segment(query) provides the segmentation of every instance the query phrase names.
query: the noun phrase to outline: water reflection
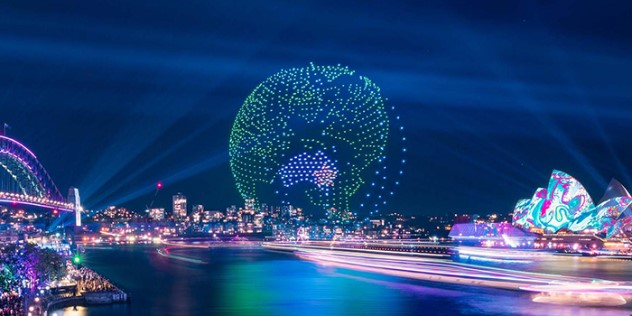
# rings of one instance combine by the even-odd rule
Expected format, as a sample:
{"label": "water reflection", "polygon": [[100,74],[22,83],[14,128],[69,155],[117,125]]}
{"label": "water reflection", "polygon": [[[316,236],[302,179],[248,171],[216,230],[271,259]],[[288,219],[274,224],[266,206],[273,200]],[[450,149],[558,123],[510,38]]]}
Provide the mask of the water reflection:
{"label": "water reflection", "polygon": [[[252,315],[416,315],[550,315],[627,315],[631,313],[621,308],[594,308],[540,304],[532,302],[530,294],[509,291],[422,282],[375,274],[317,265],[311,262],[301,261],[290,255],[267,252],[259,249],[192,249],[178,250],[180,255],[191,256],[209,262],[203,265],[170,259],[157,255],[154,248],[127,248],[122,250],[102,250],[89,252],[86,256],[87,264],[107,276],[131,294],[133,302],[128,305],[103,306],[56,311],[59,316],[66,315]],[[622,277],[632,278],[629,261],[626,271],[624,265],[616,265],[615,274]],[[593,262],[577,262],[580,273],[586,273]],[[559,269],[558,264],[543,269]]]}
{"label": "water reflection", "polygon": [[308,265],[304,262],[293,260],[263,261],[257,264],[233,264],[225,273],[230,282],[225,282],[222,302],[226,303],[225,310],[230,311],[229,315],[259,314],[264,315],[288,315],[296,313],[303,315],[341,315],[386,313],[400,314],[400,304],[391,304],[400,295],[388,291],[384,291],[380,285],[362,283],[352,279],[331,277],[330,275],[319,273],[317,267]]}

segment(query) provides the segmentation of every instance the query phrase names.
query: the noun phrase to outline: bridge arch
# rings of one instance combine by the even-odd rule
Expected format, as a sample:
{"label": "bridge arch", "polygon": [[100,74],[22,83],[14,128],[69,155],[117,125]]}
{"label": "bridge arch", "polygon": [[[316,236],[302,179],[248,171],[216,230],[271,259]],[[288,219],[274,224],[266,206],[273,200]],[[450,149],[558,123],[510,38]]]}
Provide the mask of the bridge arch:
{"label": "bridge arch", "polygon": [[51,177],[39,161],[33,152],[20,142],[6,136],[0,135],[0,166],[3,170],[3,177],[9,177],[2,183],[13,181],[12,185],[12,189],[0,188],[1,198],[7,200],[50,207],[55,207],[59,206],[60,209],[67,210],[69,205],[54,183]]}

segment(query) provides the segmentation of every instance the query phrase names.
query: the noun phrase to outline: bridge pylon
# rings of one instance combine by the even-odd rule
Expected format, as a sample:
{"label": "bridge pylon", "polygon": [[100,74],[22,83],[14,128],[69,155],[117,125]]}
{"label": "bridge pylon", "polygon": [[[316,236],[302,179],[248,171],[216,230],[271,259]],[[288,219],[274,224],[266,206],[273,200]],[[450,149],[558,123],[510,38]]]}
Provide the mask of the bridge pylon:
{"label": "bridge pylon", "polygon": [[79,228],[82,224],[81,223],[81,213],[83,209],[81,205],[80,197],[78,188],[72,187],[70,187],[68,193],[68,199],[67,197],[68,202],[73,204],[74,208],[75,218],[75,226]]}

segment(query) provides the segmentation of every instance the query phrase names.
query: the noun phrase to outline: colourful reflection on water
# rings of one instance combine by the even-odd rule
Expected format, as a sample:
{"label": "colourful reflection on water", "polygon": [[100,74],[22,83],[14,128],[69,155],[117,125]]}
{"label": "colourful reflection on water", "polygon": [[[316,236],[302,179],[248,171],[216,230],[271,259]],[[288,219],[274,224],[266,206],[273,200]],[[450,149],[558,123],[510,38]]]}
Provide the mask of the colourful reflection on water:
{"label": "colourful reflection on water", "polygon": [[303,315],[335,315],[374,314],[380,312],[395,314],[400,314],[401,309],[398,304],[384,304],[397,298],[398,294],[383,290],[383,286],[362,282],[352,278],[334,277],[335,271],[320,269],[295,260],[276,260],[257,263],[241,263],[233,265],[225,271],[226,277],[230,282],[223,283],[222,300],[229,315],[257,314],[262,315],[289,315],[297,312]]}
{"label": "colourful reflection on water", "polygon": [[[58,316],[67,315],[97,316],[108,315],[363,315],[535,315],[598,315],[602,316],[629,315],[629,305],[622,308],[594,308],[533,303],[531,295],[510,291],[438,284],[326,266],[299,260],[291,255],[268,252],[258,249],[193,249],[177,250],[179,255],[194,257],[209,263],[199,264],[166,258],[157,254],[154,248],[131,247],[120,250],[93,250],[86,255],[86,264],[103,273],[132,295],[132,304],[83,308],[73,312],[71,307],[57,312]],[[623,277],[625,273],[632,279],[631,261],[625,265],[618,263],[614,266],[618,276]]]}

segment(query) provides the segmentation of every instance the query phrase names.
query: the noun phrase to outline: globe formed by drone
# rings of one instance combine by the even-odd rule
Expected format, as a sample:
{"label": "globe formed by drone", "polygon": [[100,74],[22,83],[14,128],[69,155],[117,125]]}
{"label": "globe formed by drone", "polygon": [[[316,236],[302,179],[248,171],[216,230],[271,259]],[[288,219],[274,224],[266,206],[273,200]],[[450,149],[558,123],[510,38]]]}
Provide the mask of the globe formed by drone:
{"label": "globe formed by drone", "polygon": [[246,99],[239,111],[233,125],[229,143],[230,166],[239,192],[244,199],[254,199],[256,203],[270,202],[271,196],[275,196],[278,202],[297,205],[307,203],[303,207],[313,206],[324,209],[350,210],[350,200],[364,187],[376,186],[374,178],[381,175],[389,136],[389,116],[378,86],[367,78],[356,74],[347,67],[335,66],[318,66],[311,63],[308,67],[283,70],[273,75],[258,85]]}

